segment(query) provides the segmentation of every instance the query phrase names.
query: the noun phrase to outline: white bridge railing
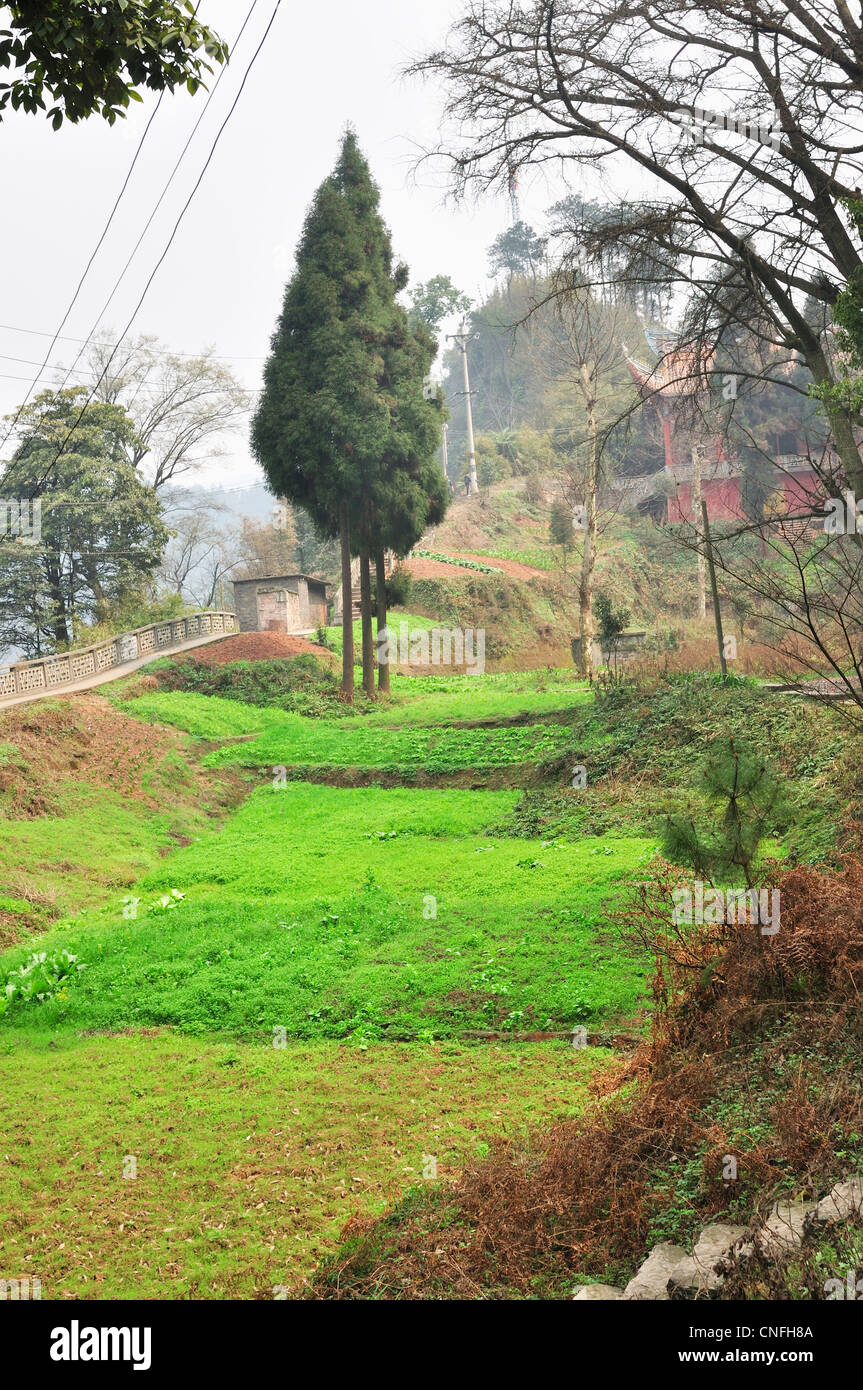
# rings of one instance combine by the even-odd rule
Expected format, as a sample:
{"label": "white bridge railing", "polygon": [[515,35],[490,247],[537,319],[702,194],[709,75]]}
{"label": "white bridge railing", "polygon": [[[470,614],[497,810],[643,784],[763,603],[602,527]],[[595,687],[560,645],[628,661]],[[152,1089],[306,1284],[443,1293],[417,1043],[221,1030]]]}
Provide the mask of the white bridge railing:
{"label": "white bridge railing", "polygon": [[209,610],[187,616],[159,621],[84,648],[0,667],[0,699],[52,689],[79,682],[147,656],[151,656],[202,636],[238,632],[235,613]]}

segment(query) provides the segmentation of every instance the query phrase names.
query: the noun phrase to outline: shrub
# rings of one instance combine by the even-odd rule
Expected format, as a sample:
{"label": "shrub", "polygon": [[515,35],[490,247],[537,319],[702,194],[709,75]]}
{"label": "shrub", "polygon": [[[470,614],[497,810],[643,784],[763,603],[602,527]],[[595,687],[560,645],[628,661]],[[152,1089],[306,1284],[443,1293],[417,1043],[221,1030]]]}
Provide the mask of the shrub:
{"label": "shrub", "polygon": [[149,667],[161,690],[179,690],[197,694],[219,696],[258,706],[270,706],[301,714],[333,714],[338,694],[338,682],[332,671],[311,654],[303,654],[295,657],[255,662],[241,661],[211,666],[188,659],[157,668]]}
{"label": "shrub", "polygon": [[404,565],[400,563],[395,568],[386,583],[386,595],[388,607],[406,607],[409,601],[413,584],[412,576]]}
{"label": "shrub", "polygon": [[542,495],[542,486],[540,476],[537,469],[534,467],[529,469],[525,475],[525,483],[524,494],[527,501],[532,504],[536,505],[541,501]]}

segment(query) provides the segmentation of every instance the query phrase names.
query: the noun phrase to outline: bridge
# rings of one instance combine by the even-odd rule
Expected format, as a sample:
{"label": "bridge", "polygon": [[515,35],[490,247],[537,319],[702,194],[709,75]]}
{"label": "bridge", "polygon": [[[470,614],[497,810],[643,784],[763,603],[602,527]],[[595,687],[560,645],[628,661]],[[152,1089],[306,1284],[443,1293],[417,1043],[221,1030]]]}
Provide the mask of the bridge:
{"label": "bridge", "polygon": [[218,640],[239,630],[235,613],[215,610],[205,611],[153,623],[79,649],[0,667],[0,709],[41,698],[87,689],[121,678],[164,653],[178,653]]}

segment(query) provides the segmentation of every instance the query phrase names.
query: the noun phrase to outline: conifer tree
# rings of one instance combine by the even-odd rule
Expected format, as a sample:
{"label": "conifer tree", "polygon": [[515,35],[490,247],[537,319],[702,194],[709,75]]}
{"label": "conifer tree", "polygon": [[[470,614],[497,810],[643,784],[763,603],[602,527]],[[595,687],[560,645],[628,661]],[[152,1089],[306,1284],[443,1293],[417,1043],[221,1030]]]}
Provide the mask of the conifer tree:
{"label": "conifer tree", "polygon": [[759,851],[763,838],[787,811],[781,785],[775,774],[755,752],[734,736],[716,742],[701,773],[701,789],[717,812],[718,822],[713,834],[703,834],[691,816],[670,815],[665,824],[663,852],[672,862],[687,864],[703,877],[727,877],[739,871],[743,874],[748,890],[756,882]]}
{"label": "conifer tree", "polygon": [[388,236],[377,211],[378,194],[352,132],[347,131],[335,170],[319,187],[306,219],[297,253],[295,273],[288,284],[264,373],[264,386],[252,426],[252,447],[274,494],[307,509],[321,535],[340,538],[343,597],[343,691],[346,698],[353,698],[354,660],[350,594],[351,527],[361,513],[365,477],[376,468],[388,441],[390,413],[379,384],[382,360],[379,346],[389,327],[391,314],[380,290],[389,276],[391,253]]}
{"label": "conifer tree", "polygon": [[302,232],[295,274],[288,285],[265,371],[265,384],[252,429],[252,446],[274,492],[307,509],[321,534],[340,537],[343,604],[343,690],[349,699],[353,693],[353,632],[351,618],[351,553],[360,556],[363,678],[366,693],[374,694],[370,567],[373,557],[378,573],[378,604],[384,603],[383,554],[388,547],[406,553],[430,523],[443,516],[447,487],[432,465],[438,442],[443,402],[427,399],[422,386],[435,353],[435,342],[423,324],[412,325],[396,298],[407,282],[406,268],[393,265],[390,237],[378,211],[379,195],[352,131],[345,135],[337,167],[318,191]]}

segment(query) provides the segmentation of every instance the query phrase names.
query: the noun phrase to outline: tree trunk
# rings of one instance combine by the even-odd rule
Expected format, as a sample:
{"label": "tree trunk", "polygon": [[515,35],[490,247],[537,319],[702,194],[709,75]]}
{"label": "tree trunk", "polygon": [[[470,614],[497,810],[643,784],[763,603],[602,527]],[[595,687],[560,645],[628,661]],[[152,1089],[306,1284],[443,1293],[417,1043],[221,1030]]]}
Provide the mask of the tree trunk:
{"label": "tree trunk", "polygon": [[370,568],[370,558],[368,546],[364,544],[360,552],[361,621],[362,627],[362,646],[363,690],[368,697],[374,698],[375,690],[375,661],[372,622]]}
{"label": "tree trunk", "polygon": [[67,611],[62,587],[60,567],[49,563],[46,567],[53,612],[51,623],[54,634],[55,646],[58,650],[62,644],[69,644],[71,639],[67,617]]}
{"label": "tree trunk", "polygon": [[581,648],[581,673],[587,680],[592,681],[593,675],[593,649],[594,634],[593,611],[593,575],[595,562],[596,514],[596,499],[595,490],[587,495],[587,511],[585,537],[579,588],[579,610],[582,641]]}
{"label": "tree trunk", "polygon": [[342,616],[343,644],[342,681],[341,688],[344,699],[352,704],[354,692],[354,650],[353,635],[350,532],[347,503],[342,503],[339,510],[339,516],[343,617]]}
{"label": "tree trunk", "polygon": [[[693,474],[692,505],[693,521],[698,528],[701,520],[702,484],[702,462],[699,450],[695,448],[692,452]],[[706,574],[705,557],[703,551],[699,546],[697,557],[697,615],[700,620],[706,620]]]}
{"label": "tree trunk", "polygon": [[376,574],[377,631],[379,649],[386,659],[378,663],[378,687],[380,692],[389,693],[390,687],[389,643],[386,639],[387,629],[387,611],[385,561],[383,549],[378,549],[375,556]]}
{"label": "tree trunk", "polygon": [[589,458],[585,483],[585,536],[579,590],[579,606],[582,642],[582,675],[591,682],[593,677],[593,655],[592,651],[594,636],[593,607],[593,578],[596,554],[597,520],[597,496],[599,469],[599,434],[591,379],[587,367],[583,363],[581,372],[590,437]]}

